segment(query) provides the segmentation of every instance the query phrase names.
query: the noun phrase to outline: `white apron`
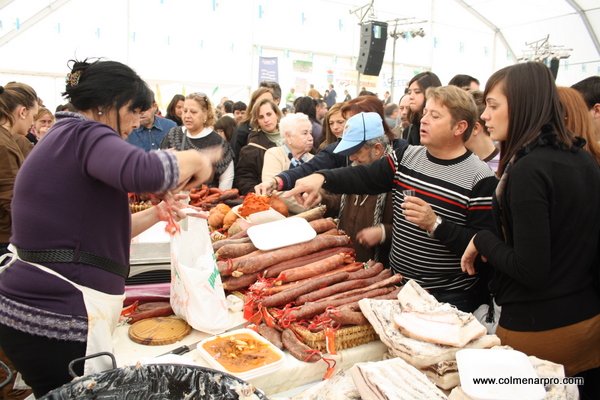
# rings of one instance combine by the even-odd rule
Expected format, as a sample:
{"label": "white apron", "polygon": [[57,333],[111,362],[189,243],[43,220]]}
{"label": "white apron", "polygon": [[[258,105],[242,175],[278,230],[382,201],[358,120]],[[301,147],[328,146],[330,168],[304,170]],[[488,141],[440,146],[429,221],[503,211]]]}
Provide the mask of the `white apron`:
{"label": "white apron", "polygon": [[[83,286],[71,281],[54,271],[42,265],[25,261],[28,264],[36,267],[47,273],[51,274],[69,283],[79,290],[82,294],[88,318],[88,330],[87,337],[86,356],[100,352],[112,352],[113,348],[112,341],[112,336],[117,324],[122,308],[125,295],[111,295]],[[109,357],[103,356],[86,360],[84,366],[84,376],[104,371],[112,368],[112,363]],[[12,254],[7,254],[12,257],[8,264],[0,268],[0,271],[9,266],[16,260],[19,259],[12,244],[8,247]],[[4,257],[0,257],[1,262]]]}

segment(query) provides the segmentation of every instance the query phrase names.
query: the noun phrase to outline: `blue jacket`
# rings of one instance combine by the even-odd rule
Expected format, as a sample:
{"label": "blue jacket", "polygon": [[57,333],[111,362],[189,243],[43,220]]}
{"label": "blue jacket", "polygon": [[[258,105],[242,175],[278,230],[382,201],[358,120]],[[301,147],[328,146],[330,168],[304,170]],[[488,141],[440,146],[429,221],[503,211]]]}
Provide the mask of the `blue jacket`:
{"label": "blue jacket", "polygon": [[154,150],[158,150],[163,139],[170,129],[177,126],[175,122],[155,115],[154,124],[150,129],[141,126],[131,132],[126,140],[130,143],[147,151]]}

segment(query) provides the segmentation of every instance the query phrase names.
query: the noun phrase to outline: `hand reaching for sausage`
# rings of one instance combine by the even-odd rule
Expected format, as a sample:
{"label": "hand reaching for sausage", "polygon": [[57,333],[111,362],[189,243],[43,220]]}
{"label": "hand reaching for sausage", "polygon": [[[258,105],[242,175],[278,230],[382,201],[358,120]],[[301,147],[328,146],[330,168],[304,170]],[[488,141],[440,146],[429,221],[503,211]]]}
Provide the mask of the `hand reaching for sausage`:
{"label": "hand reaching for sausage", "polygon": [[383,236],[381,225],[372,227],[365,228],[358,232],[356,236],[356,240],[363,246],[368,247],[373,247],[381,243]]}
{"label": "hand reaching for sausage", "polygon": [[276,180],[273,179],[266,181],[259,184],[255,186],[254,190],[257,195],[271,195],[271,194],[276,188],[275,181]]}
{"label": "hand reaching for sausage", "polygon": [[435,223],[436,219],[436,215],[432,208],[425,200],[415,196],[406,196],[404,202],[400,205],[404,210],[404,214],[407,221],[415,224],[426,231],[430,231]]}
{"label": "hand reaching for sausage", "polygon": [[320,190],[326,178],[321,174],[315,173],[297,180],[294,188],[289,191],[284,193],[281,197],[286,198],[294,197],[299,204],[307,208],[311,208],[319,203],[321,200]]}

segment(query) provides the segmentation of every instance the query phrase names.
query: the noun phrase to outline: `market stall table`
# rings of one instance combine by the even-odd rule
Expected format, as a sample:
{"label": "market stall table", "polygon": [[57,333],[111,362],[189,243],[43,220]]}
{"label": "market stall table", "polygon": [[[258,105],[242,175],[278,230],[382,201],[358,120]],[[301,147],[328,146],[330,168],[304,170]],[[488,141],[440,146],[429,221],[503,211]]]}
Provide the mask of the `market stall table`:
{"label": "market stall table", "polygon": [[[275,372],[249,380],[254,386],[264,391],[268,396],[293,389],[300,386],[319,381],[323,378],[327,367],[325,362],[309,363],[301,362],[285,351],[285,359],[281,368]],[[129,325],[120,325],[116,330],[113,339],[114,351],[118,366],[135,365],[139,362],[143,362],[168,352],[183,345],[192,345],[212,335],[194,330],[182,340],[168,345],[150,346],[138,344],[129,339],[128,334]],[[336,369],[347,369],[356,363],[361,362],[383,360],[383,355],[387,352],[387,348],[381,341],[374,341],[369,343],[340,351],[337,355],[329,355],[325,356],[336,361]],[[181,356],[193,363],[206,367],[210,367],[197,350],[194,350]],[[232,329],[238,326],[244,322],[240,313],[235,313],[232,319]]]}

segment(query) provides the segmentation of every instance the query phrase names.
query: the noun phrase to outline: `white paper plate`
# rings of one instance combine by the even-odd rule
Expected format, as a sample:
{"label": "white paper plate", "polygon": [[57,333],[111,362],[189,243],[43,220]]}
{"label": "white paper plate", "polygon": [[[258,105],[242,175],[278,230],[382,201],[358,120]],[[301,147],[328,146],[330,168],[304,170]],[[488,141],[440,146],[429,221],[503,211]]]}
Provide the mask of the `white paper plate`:
{"label": "white paper plate", "polygon": [[316,236],[316,232],[305,219],[297,217],[290,217],[285,219],[249,227],[247,232],[253,244],[260,250],[270,250],[308,241],[312,239]]}
{"label": "white paper plate", "polygon": [[[283,362],[285,355],[282,351],[266,339],[251,329],[242,328],[207,338],[198,343],[197,350],[208,363],[214,368],[234,375],[244,380],[251,379],[271,373],[277,370]],[[226,337],[239,335],[243,333],[251,335],[254,339],[267,345],[275,353],[280,356],[279,360],[269,364],[244,372],[232,372],[223,367],[223,366],[204,349],[203,345],[207,342],[212,340],[216,337]]]}
{"label": "white paper plate", "polygon": [[[463,349],[456,352],[456,357],[462,389],[466,394],[476,400],[536,400],[545,398],[546,392],[542,384],[520,384],[507,382],[502,384],[498,383],[498,379],[520,379],[525,378],[533,379],[538,377],[527,356],[522,352],[504,349]],[[473,380],[480,378],[496,378],[496,384],[475,384]]]}

